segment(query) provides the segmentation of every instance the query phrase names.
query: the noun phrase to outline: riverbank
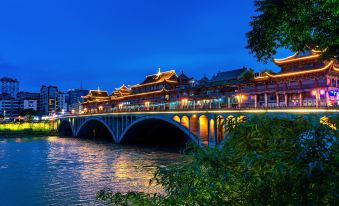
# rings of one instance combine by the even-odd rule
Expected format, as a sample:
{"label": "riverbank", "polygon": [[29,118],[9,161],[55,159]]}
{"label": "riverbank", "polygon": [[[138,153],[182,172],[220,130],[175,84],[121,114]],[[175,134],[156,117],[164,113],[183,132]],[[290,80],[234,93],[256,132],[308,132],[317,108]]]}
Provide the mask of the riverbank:
{"label": "riverbank", "polygon": [[31,136],[45,136],[56,135],[57,133],[53,122],[25,122],[23,123],[4,123],[0,124],[0,137],[6,137],[4,138],[11,137],[15,137],[26,136],[24,137]]}

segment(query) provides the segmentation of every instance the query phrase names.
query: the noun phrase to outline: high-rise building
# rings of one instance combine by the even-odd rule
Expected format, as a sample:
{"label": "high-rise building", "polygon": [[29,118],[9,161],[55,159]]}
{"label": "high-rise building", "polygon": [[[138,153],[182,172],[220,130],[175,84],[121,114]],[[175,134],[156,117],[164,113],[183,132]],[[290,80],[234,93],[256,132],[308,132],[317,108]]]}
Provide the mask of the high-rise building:
{"label": "high-rise building", "polygon": [[8,94],[15,98],[17,97],[17,94],[19,90],[19,81],[16,79],[5,77],[1,78],[0,79],[1,88],[0,93],[3,94]]}
{"label": "high-rise building", "polygon": [[88,90],[80,89],[72,89],[68,91],[69,97],[69,111],[71,112],[78,113],[80,112],[82,107],[81,103],[83,102],[82,96],[86,96],[87,95],[89,91]]}
{"label": "high-rise building", "polygon": [[56,108],[57,97],[58,89],[56,86],[48,86],[42,85],[40,89],[40,103],[39,110],[41,115],[50,115],[50,114],[55,112]]}
{"label": "high-rise building", "polygon": [[56,109],[57,112],[68,112],[69,96],[69,94],[68,93],[58,92],[57,96]]}

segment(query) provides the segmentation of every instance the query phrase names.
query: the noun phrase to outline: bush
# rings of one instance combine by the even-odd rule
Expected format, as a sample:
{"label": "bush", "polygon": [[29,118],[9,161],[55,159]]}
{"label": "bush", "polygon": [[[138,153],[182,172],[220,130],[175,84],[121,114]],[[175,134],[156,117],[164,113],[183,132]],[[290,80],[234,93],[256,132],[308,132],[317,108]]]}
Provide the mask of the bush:
{"label": "bush", "polygon": [[338,134],[334,123],[338,121],[327,117],[327,121],[332,124],[325,124],[314,117],[298,117],[293,119],[258,116],[232,127],[228,127],[228,135],[221,147],[212,149],[206,148],[199,148],[190,144],[187,149],[187,161],[164,168],[158,168],[151,183],[162,184],[167,194],[148,194],[131,192],[126,194],[114,193],[107,189],[99,192],[97,198],[111,205],[338,205],[338,173],[339,169]]}

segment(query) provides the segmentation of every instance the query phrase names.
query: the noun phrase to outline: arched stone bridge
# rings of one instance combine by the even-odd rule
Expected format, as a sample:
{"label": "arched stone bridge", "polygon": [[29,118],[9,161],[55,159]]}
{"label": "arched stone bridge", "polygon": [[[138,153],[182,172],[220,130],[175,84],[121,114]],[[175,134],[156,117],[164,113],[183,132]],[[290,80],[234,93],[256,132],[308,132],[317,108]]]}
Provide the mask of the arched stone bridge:
{"label": "arched stone bridge", "polygon": [[270,111],[264,110],[255,110],[241,111],[236,110],[232,111],[202,111],[158,112],[111,113],[97,114],[87,115],[71,116],[59,118],[56,122],[56,126],[60,135],[81,137],[108,138],[116,143],[151,143],[174,144],[183,143],[190,140],[202,145],[213,147],[220,143],[223,139],[225,135],[224,122],[233,119],[241,121],[244,118],[251,118],[251,116],[264,113],[271,115],[295,115],[301,112],[304,114],[315,113],[320,116],[336,114],[337,110],[274,110]]}

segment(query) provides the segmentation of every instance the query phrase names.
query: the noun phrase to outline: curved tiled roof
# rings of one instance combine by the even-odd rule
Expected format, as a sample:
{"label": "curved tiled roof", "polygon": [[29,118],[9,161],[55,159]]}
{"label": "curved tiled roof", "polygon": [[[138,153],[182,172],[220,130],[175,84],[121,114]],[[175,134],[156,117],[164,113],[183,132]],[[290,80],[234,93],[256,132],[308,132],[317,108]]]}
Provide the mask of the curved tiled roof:
{"label": "curved tiled roof", "polygon": [[171,71],[161,72],[160,71],[156,74],[146,76],[145,80],[142,83],[135,85],[129,87],[138,87],[140,86],[152,84],[164,82],[177,82],[177,78],[178,78],[174,70],[169,70]]}
{"label": "curved tiled roof", "polygon": [[89,93],[84,97],[96,97],[94,98],[108,97],[108,93],[107,91],[95,90],[90,90]]}
{"label": "curved tiled roof", "polygon": [[221,72],[219,72],[211,78],[211,82],[222,81],[226,81],[230,80],[239,79],[246,70],[247,72],[247,68],[243,67],[244,68],[232,70]]}
{"label": "curved tiled roof", "polygon": [[161,72],[160,74],[160,72],[156,74],[146,76],[145,80],[141,83],[139,84],[146,84],[156,82],[163,82],[165,80],[169,80],[173,77],[177,75],[176,74],[174,70],[170,70],[172,71]]}
{"label": "curved tiled roof", "polygon": [[309,51],[303,52],[297,52],[294,54],[288,57],[281,59],[274,59],[273,62],[278,65],[280,66],[281,65],[288,63],[296,62],[302,60],[315,59],[319,58],[321,53],[320,51],[310,50]]}
{"label": "curved tiled roof", "polygon": [[182,72],[178,77],[179,79],[190,80],[194,78],[190,78],[185,75],[183,71]]}

